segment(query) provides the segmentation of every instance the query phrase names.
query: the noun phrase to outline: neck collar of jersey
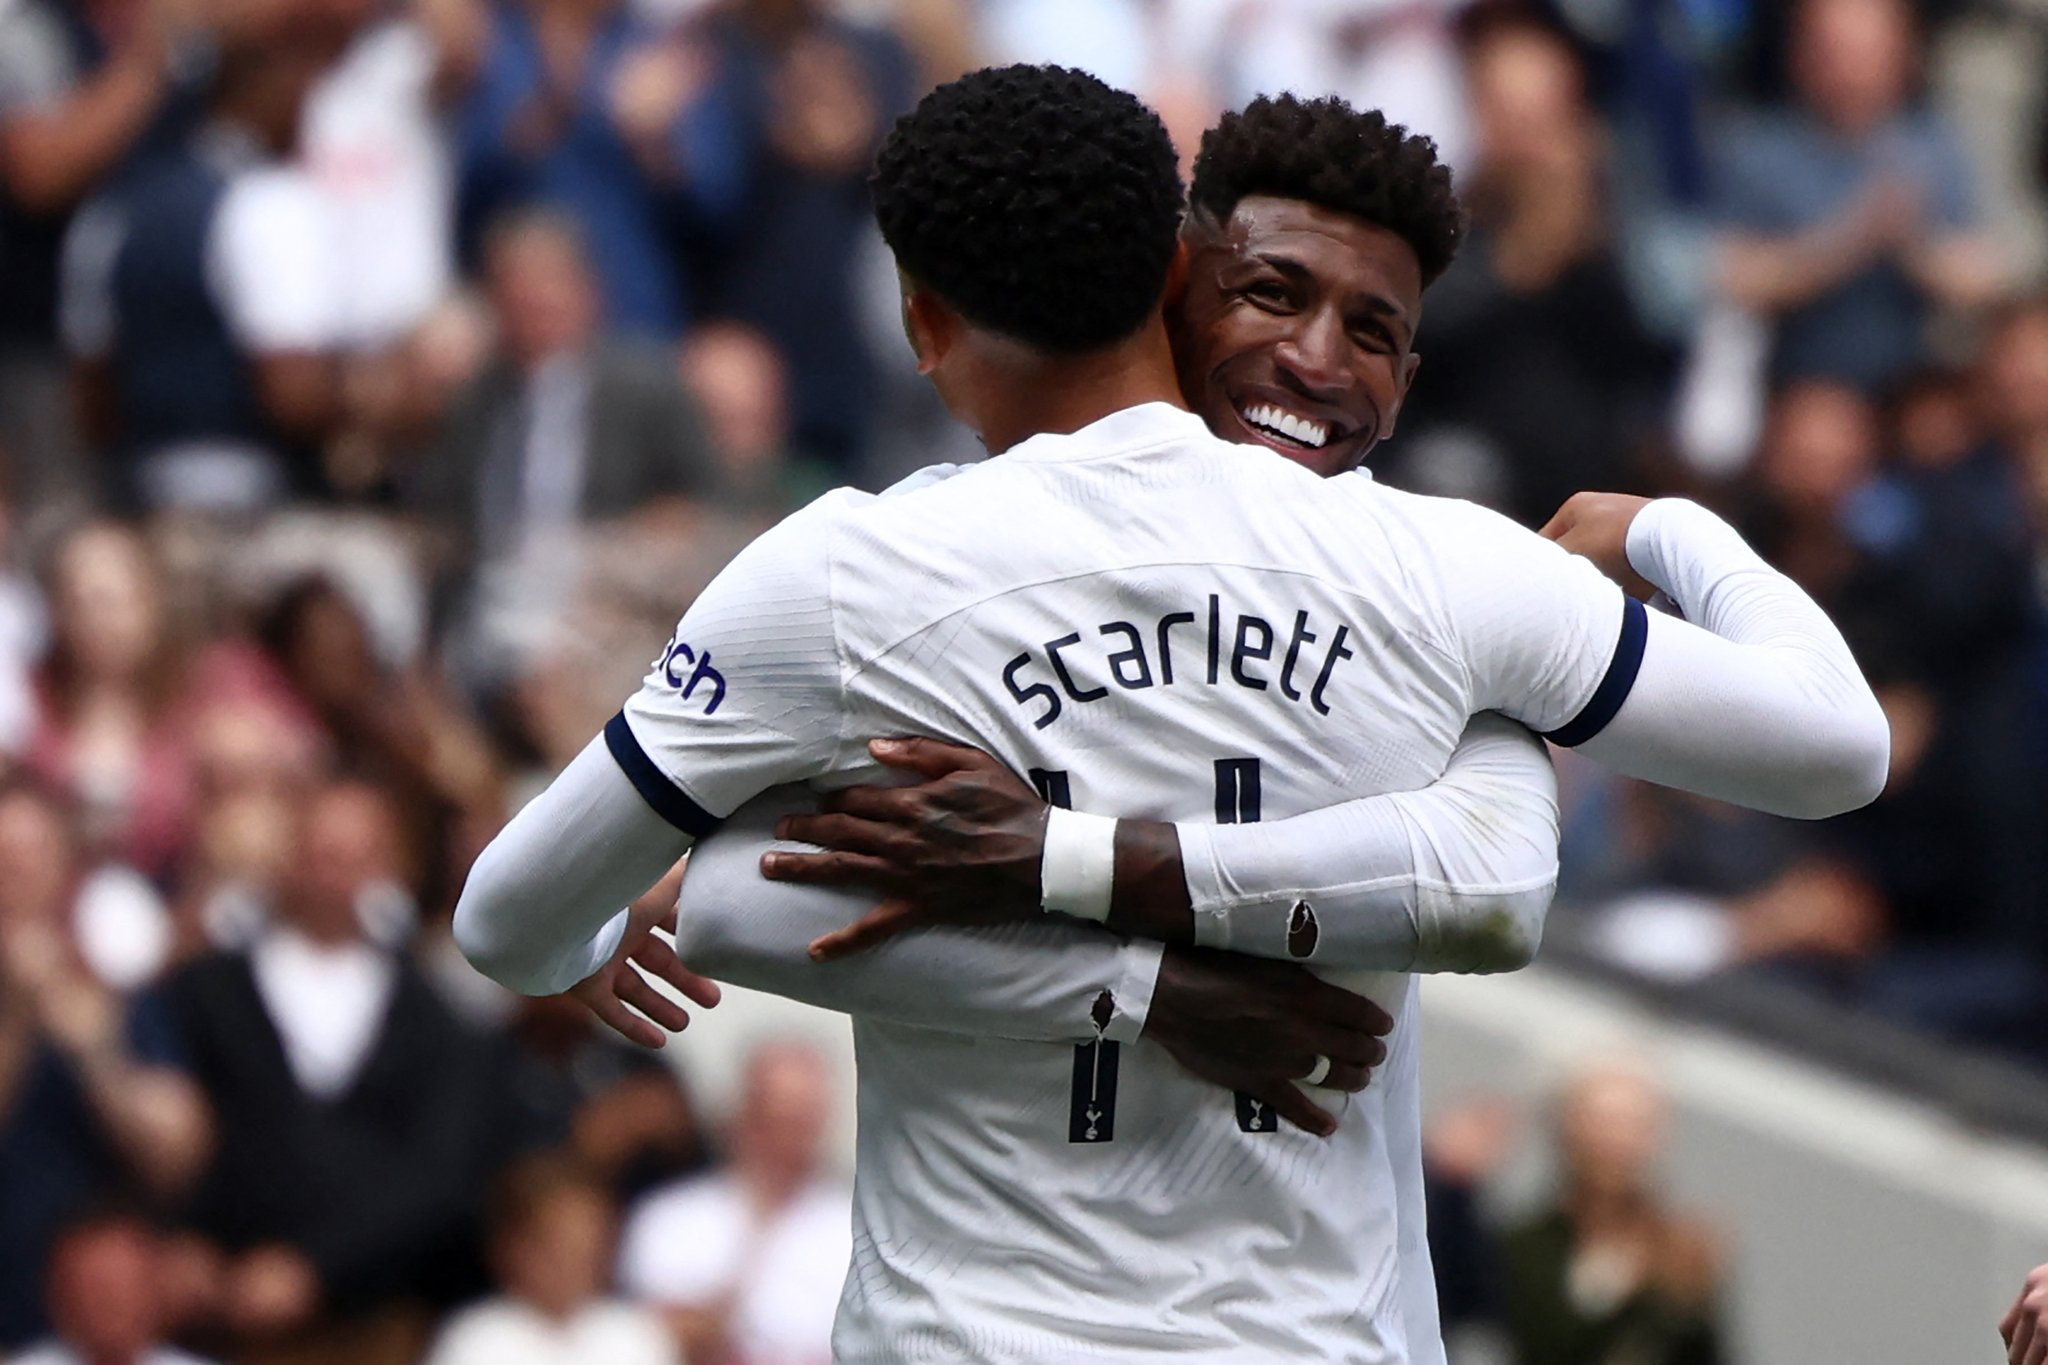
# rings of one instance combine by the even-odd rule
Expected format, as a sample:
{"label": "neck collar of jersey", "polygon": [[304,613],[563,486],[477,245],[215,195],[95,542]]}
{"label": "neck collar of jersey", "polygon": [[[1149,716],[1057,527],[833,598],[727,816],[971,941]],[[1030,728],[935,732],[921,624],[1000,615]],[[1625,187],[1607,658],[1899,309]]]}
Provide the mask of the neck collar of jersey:
{"label": "neck collar of jersey", "polygon": [[1154,401],[1115,411],[1069,434],[1043,433],[1031,437],[1010,448],[999,458],[1044,461],[1087,459],[1134,447],[1161,444],[1191,431],[1206,434],[1206,428],[1194,413],[1164,401]]}

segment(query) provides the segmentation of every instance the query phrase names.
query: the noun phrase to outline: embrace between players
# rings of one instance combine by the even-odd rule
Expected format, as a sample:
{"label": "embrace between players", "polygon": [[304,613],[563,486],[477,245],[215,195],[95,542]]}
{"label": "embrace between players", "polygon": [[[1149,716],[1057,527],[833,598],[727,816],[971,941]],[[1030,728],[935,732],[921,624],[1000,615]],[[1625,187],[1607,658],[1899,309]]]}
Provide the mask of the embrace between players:
{"label": "embrace between players", "polygon": [[[1357,468],[1393,426],[1414,371],[1422,295],[1458,249],[1462,218],[1430,143],[1335,101],[1259,100],[1206,135],[1187,205],[1165,130],[1139,102],[1071,70],[1020,67],[977,72],[931,93],[888,139],[873,180],[877,215],[903,275],[905,326],[919,367],[994,459],[924,471],[883,494],[830,493],[750,545],[686,612],[660,666],[606,728],[479,858],[457,912],[457,938],[478,967],[520,991],[573,993],[625,1035],[653,1045],[687,1018],[634,964],[707,1005],[717,989],[684,967],[847,1012],[855,1023],[860,1103],[853,1256],[833,1344],[840,1362],[1309,1359],[1416,1364],[1443,1360],[1422,1215],[1414,972],[1512,970],[1534,955],[1557,869],[1557,798],[1542,735],[1629,774],[1792,816],[1823,817],[1870,801],[1886,779],[1886,721],[1832,623],[1719,519],[1691,503],[1581,494],[1539,536],[1472,505],[1383,489]],[[646,892],[698,840],[665,943]],[[1646,611],[1653,588],[1683,615]]]}

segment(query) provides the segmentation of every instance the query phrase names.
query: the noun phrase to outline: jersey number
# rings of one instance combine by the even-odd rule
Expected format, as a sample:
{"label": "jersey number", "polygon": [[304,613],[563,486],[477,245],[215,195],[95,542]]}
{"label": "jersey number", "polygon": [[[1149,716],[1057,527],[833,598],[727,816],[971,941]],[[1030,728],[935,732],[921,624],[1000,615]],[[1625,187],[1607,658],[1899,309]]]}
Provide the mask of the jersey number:
{"label": "jersey number", "polygon": [[[1069,1142],[1090,1144],[1113,1141],[1120,1043],[1099,1037],[1092,1042],[1075,1046],[1069,1122]],[[1261,760],[1247,757],[1214,760],[1216,822],[1226,824],[1257,822],[1260,818],[1262,786]],[[1071,791],[1068,771],[1032,768],[1028,774],[1040,797],[1050,805],[1071,809]],[[1263,1102],[1239,1091],[1234,1097],[1239,1128],[1246,1132],[1269,1132],[1277,1128],[1277,1118]]]}

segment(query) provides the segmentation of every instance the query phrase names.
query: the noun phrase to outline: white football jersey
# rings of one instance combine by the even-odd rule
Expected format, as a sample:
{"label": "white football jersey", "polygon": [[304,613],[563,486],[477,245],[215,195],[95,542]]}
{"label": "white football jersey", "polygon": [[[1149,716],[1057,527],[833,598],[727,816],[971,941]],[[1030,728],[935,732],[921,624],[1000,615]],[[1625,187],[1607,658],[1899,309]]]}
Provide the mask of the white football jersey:
{"label": "white football jersey", "polygon": [[[1471,715],[1494,709],[1571,742],[1590,736],[1621,706],[1640,656],[1642,620],[1593,566],[1484,508],[1390,491],[1359,475],[1323,480],[1265,450],[1219,441],[1192,414],[1158,403],[1120,412],[1070,436],[1039,436],[986,463],[877,497],[840,490],[794,515],[744,551],[703,594],[605,738],[621,766],[654,808],[697,835],[769,785],[879,780],[864,745],[875,736],[926,734],[987,748],[1060,805],[1117,816],[1225,822],[1280,818],[1363,795],[1419,788],[1437,778]],[[1189,1077],[1109,1001],[1099,1042],[1078,1047],[973,1038],[855,1019],[860,1101],[853,1258],[834,1341],[840,1362],[1316,1359],[1377,1364],[1442,1360],[1423,1232],[1413,983],[1397,973],[1338,976],[1400,1020],[1388,1063],[1361,1094],[1319,1093],[1341,1118],[1330,1140],[1277,1125],[1269,1110]]]}

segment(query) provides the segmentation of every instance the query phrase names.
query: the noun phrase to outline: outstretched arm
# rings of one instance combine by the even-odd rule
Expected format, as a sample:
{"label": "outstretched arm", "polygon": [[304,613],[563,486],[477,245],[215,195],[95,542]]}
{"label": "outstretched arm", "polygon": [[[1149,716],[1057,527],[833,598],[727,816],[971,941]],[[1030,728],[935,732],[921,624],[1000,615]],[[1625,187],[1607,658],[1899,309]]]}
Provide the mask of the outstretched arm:
{"label": "outstretched arm", "polygon": [[1691,501],[1583,493],[1570,500],[1543,533],[1624,583],[1636,575],[1669,595],[1686,620],[1629,608],[1641,627],[1635,681],[1605,727],[1582,743],[1585,754],[1625,774],[1775,814],[1817,820],[1873,801],[1888,777],[1890,737],[1884,714],[1836,626],[1802,589],[1759,557],[1725,521]]}
{"label": "outstretched arm", "polygon": [[1035,793],[986,754],[928,740],[876,745],[876,756],[928,778],[920,788],[856,788],[827,798],[825,815],[790,817],[783,835],[830,847],[833,853],[779,853],[765,864],[771,878],[817,884],[865,884],[891,899],[852,931],[826,936],[819,951],[840,956],[916,924],[972,913],[994,921],[1035,918],[1042,907],[1105,920],[1109,928],[1171,943],[1190,943],[1321,966],[1406,971],[1495,971],[1524,966],[1534,954],[1557,875],[1558,817],[1554,776],[1542,744],[1516,723],[1490,715],[1473,720],[1439,782],[1418,791],[1374,796],[1279,821],[1228,826],[1180,825],[1049,811]]}

